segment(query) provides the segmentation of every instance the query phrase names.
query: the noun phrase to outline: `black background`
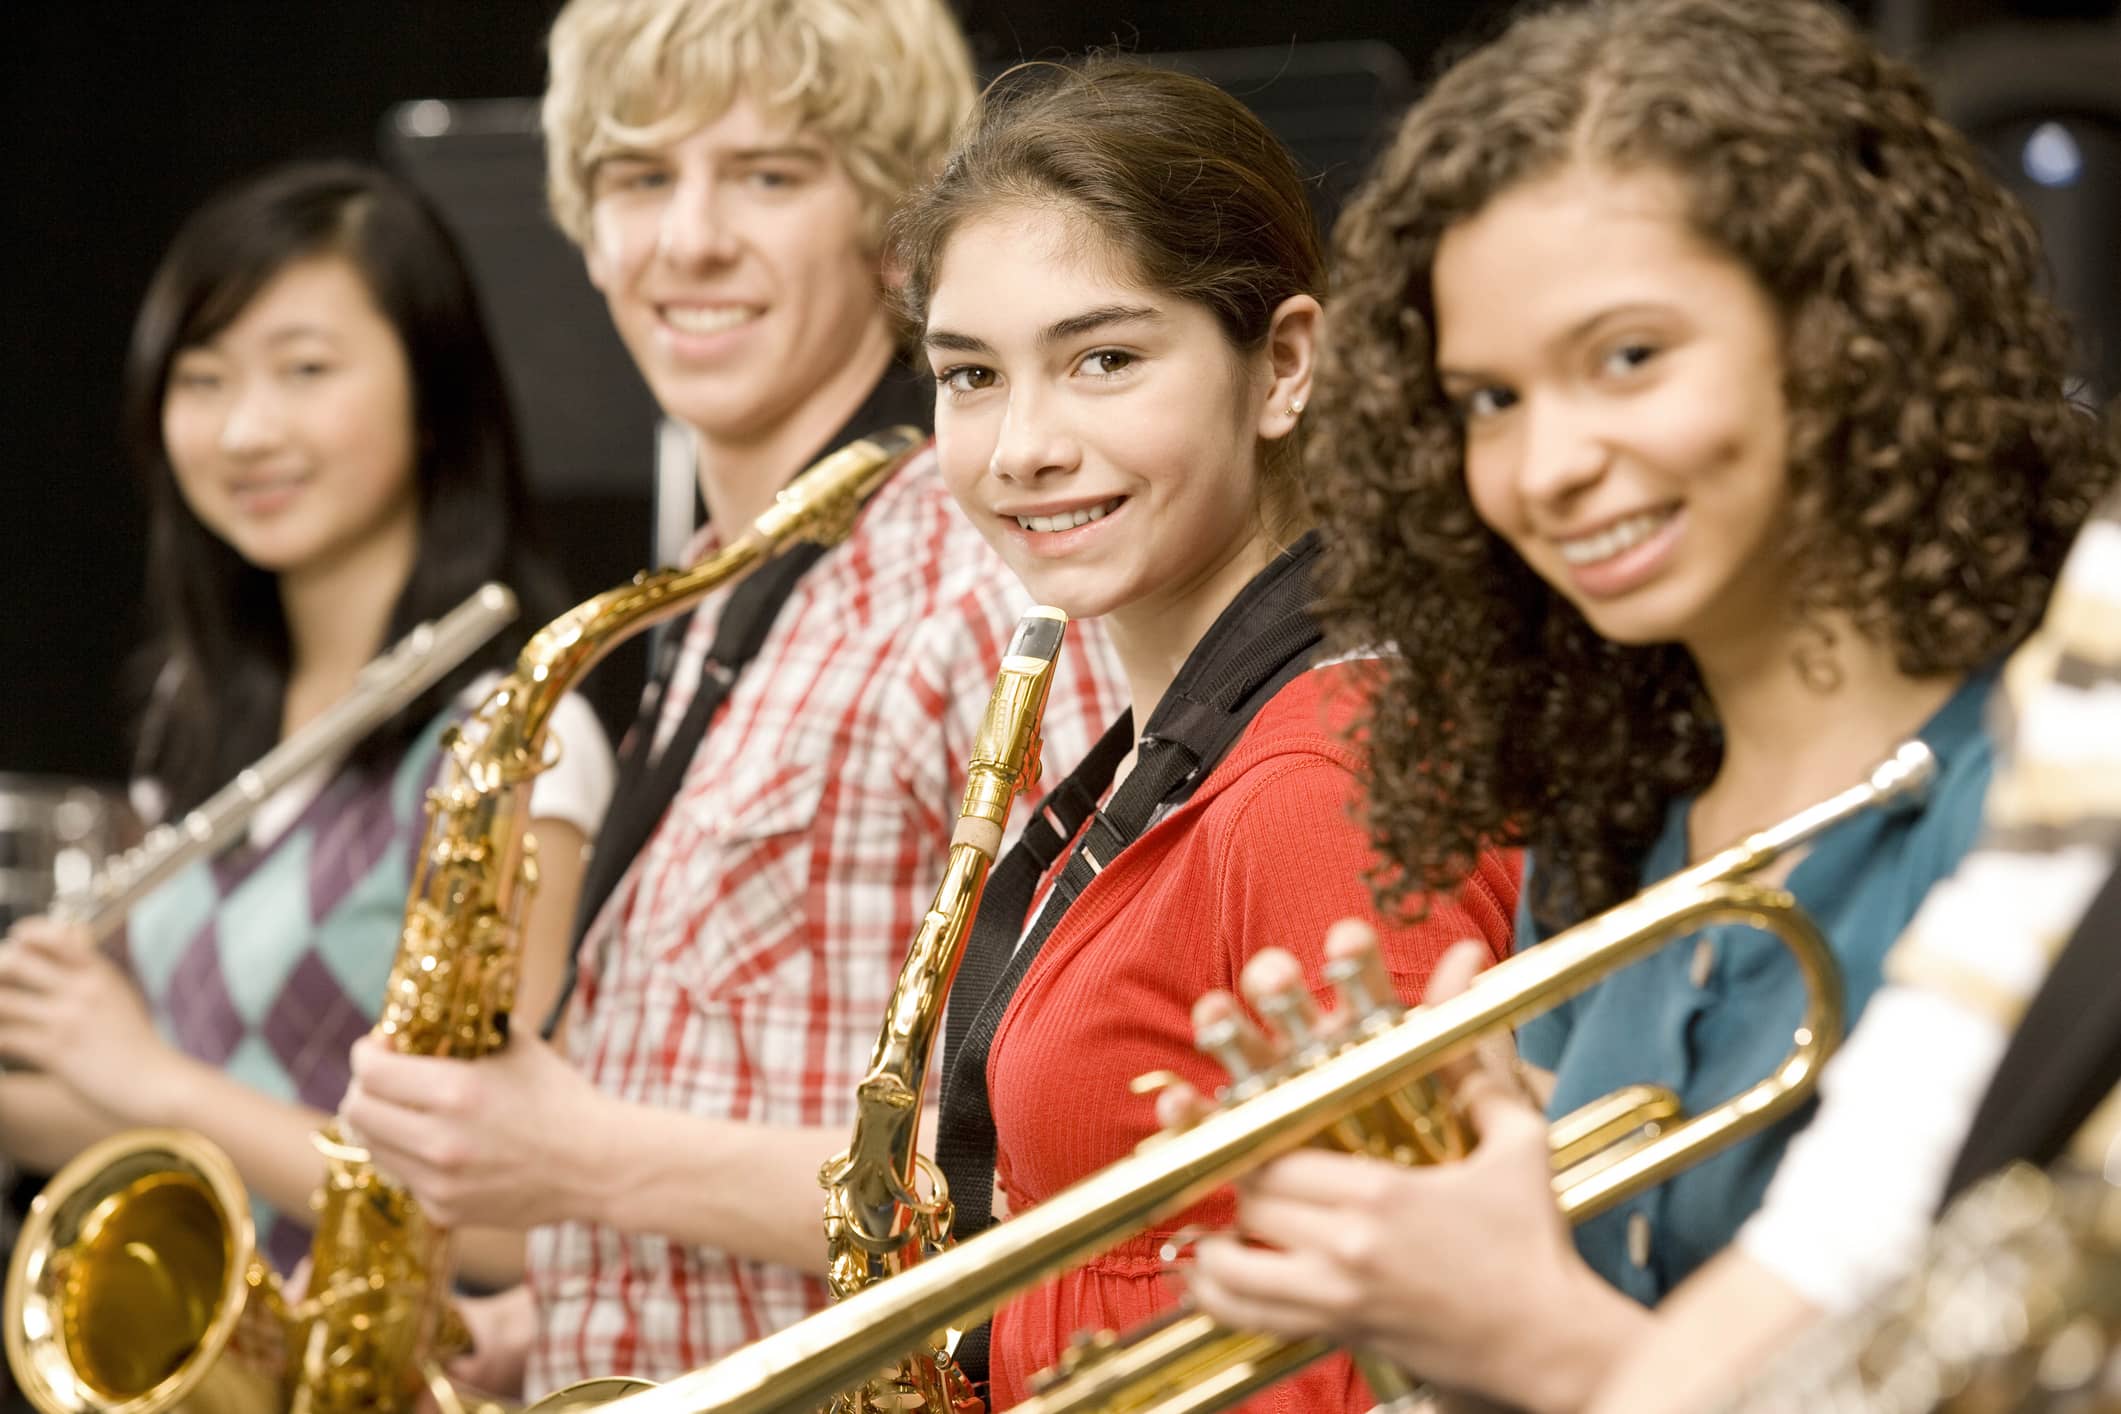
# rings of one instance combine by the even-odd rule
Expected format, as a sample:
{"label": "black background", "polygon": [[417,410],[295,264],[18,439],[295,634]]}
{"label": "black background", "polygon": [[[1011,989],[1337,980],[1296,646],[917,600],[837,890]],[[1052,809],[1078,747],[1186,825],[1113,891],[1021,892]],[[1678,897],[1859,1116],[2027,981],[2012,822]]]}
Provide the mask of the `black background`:
{"label": "black background", "polygon": [[[276,159],[326,155],[375,156],[384,112],[406,99],[527,97],[543,84],[542,40],[556,0],[358,0],[354,3],[55,0],[16,7],[0,73],[6,104],[4,189],[15,214],[0,455],[7,480],[0,580],[0,769],[118,778],[128,758],[120,667],[143,629],[140,595],[142,517],[133,474],[118,454],[114,424],[119,366],[132,313],[164,241],[184,214],[215,187]],[[1506,8],[1483,0],[1186,0],[957,0],[984,66],[1104,44],[1145,52],[1378,38],[1399,50],[1417,77],[1433,72],[1439,47],[1498,28]],[[1940,25],[1969,25],[2013,7],[2023,13],[2112,8],[2067,0],[1937,0]],[[602,588],[568,565],[579,591]]]}

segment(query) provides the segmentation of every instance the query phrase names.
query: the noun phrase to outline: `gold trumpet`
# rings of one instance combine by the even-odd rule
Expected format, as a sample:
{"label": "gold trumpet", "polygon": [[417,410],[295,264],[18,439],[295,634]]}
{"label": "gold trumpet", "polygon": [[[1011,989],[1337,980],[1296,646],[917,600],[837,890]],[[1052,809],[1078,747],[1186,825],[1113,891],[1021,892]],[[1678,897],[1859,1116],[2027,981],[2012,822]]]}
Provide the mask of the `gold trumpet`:
{"label": "gold trumpet", "polygon": [[[1591,1216],[1786,1115],[1803,1101],[1844,1026],[1837,971],[1830,950],[1787,892],[1745,882],[1784,854],[1855,814],[1919,795],[1936,771],[1928,748],[1911,742],[1857,785],[1758,833],[1482,975],[1464,994],[1414,1011],[1228,1105],[1184,1132],[1156,1136],[1126,1158],[1024,1213],[701,1370],[617,1402],[611,1414],[746,1414],[814,1410],[922,1344],[936,1330],[983,1317],[1016,1293],[1199,1201],[1244,1172],[1347,1127],[1352,1119],[1391,1110],[1410,1116],[1413,1129],[1449,1147],[1464,1123],[1441,1102],[1428,1078],[1490,1034],[1516,1026],[1701,925],[1735,921],[1772,932],[1791,950],[1810,996],[1790,1051],[1768,1076],[1712,1109],[1672,1126],[1637,1127],[1624,1099],[1621,1143],[1573,1166],[1565,1202],[1576,1219]],[[1189,1369],[1186,1379],[1216,1379],[1223,1403],[1323,1352],[1323,1346],[1242,1336],[1230,1369]]]}

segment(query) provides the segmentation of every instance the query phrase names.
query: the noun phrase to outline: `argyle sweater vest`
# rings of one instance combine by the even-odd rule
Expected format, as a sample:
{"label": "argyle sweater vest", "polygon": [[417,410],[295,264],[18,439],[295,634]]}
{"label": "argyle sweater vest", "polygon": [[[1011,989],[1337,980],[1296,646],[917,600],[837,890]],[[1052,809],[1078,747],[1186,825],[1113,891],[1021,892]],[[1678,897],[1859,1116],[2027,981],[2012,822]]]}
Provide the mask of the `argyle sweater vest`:
{"label": "argyle sweater vest", "polygon": [[[280,835],[259,848],[246,840],[211,861],[197,862],[144,899],[128,918],[124,956],[161,1034],[177,1048],[276,1098],[334,1112],[349,1081],[348,1048],[374,1023],[394,957],[413,869],[424,836],[424,797],[440,766],[438,739],[454,710],[431,722],[387,772],[339,770]],[[283,1273],[310,1250],[305,1215],[284,1214],[252,1196],[260,1249]]]}

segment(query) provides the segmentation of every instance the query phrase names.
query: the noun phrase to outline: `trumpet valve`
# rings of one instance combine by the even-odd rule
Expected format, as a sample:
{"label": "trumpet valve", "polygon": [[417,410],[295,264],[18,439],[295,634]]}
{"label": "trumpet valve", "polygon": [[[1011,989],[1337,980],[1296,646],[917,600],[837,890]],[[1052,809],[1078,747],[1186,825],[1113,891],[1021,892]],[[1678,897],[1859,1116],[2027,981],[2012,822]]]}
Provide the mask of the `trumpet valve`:
{"label": "trumpet valve", "polygon": [[1224,1015],[1199,1027],[1196,1032],[1196,1047],[1220,1064],[1231,1078],[1224,1096],[1226,1100],[1242,1098],[1265,1088],[1265,1080],[1254,1067],[1246,1044],[1245,1023],[1235,1015]]}
{"label": "trumpet valve", "polygon": [[1263,1017],[1283,1036],[1292,1054],[1299,1055],[1317,1046],[1320,1041],[1317,1010],[1309,992],[1298,983],[1257,996],[1255,1003]]}

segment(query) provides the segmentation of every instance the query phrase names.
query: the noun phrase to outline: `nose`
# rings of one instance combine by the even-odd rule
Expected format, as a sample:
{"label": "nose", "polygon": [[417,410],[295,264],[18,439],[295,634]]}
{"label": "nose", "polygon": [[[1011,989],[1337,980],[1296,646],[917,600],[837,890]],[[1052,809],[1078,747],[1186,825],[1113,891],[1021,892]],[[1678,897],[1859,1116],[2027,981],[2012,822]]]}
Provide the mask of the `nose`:
{"label": "nose", "polygon": [[1597,482],[1609,462],[1610,449],[1598,411],[1573,398],[1529,399],[1524,414],[1517,483],[1520,492],[1530,503],[1562,504]]}
{"label": "nose", "polygon": [[728,192],[713,176],[689,173],[678,176],[676,187],[661,214],[657,246],[658,254],[666,261],[683,269],[725,263],[733,257],[736,245],[728,204]]}
{"label": "nose", "polygon": [[284,417],[278,392],[267,379],[247,378],[238,382],[227,406],[221,429],[220,444],[225,454],[239,457],[252,456],[271,450],[279,444],[284,432]]}
{"label": "nose", "polygon": [[1042,397],[1035,388],[1020,385],[1011,389],[989,464],[989,472],[1000,479],[1028,485],[1045,476],[1074,469],[1080,463],[1080,446],[1053,399]]}

